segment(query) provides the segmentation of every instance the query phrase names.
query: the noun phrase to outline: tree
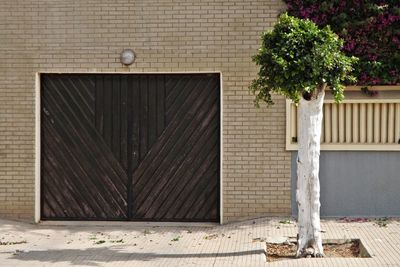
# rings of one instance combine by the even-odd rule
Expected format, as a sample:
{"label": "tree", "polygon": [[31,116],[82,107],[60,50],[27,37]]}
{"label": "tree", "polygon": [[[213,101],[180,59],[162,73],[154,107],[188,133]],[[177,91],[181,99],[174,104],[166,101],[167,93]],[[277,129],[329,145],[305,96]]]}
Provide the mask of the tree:
{"label": "tree", "polygon": [[354,77],[350,75],[357,58],[345,56],[341,49],[344,43],[328,26],[322,29],[315,25],[312,21],[300,19],[282,14],[272,31],[266,31],[262,33],[262,43],[257,54],[252,59],[260,68],[257,78],[252,81],[250,89],[255,95],[255,104],[259,107],[260,102],[265,102],[269,105],[273,104],[271,93],[281,94],[298,104],[298,137],[297,182],[296,199],[298,207],[298,238],[297,257],[305,257],[309,255],[320,257],[324,257],[320,228],[320,207],[319,162],[323,99],[325,94],[325,90],[328,86],[338,104],[343,99],[344,82],[355,81]]}

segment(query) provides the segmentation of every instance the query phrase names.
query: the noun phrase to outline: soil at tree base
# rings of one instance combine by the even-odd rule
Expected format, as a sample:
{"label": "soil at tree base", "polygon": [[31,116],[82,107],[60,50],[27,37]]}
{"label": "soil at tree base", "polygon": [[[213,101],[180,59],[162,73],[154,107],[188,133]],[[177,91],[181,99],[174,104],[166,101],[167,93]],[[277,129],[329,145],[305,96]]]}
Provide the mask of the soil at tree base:
{"label": "soil at tree base", "polygon": [[[360,244],[358,240],[354,240],[349,242],[337,244],[332,243],[328,243],[323,245],[325,257],[340,257],[345,258],[356,257],[354,258],[360,257]],[[267,243],[267,260],[268,262],[284,260],[295,259],[296,250],[297,246],[295,243],[285,244],[279,244]]]}

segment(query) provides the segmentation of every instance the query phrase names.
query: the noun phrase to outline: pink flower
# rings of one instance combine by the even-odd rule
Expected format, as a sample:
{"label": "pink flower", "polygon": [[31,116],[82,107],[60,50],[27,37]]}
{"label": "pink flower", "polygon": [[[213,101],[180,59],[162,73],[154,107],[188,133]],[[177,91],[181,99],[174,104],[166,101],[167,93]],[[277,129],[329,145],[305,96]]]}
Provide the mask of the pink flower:
{"label": "pink flower", "polygon": [[376,61],[377,57],[378,59],[377,55],[372,54],[368,54],[368,58],[373,61]]}

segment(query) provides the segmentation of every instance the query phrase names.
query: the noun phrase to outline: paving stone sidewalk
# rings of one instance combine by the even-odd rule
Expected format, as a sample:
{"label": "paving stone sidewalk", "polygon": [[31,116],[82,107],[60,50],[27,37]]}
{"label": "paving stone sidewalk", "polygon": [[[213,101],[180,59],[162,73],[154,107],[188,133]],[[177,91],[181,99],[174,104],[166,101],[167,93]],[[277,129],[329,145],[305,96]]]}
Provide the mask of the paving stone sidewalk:
{"label": "paving stone sidewalk", "polygon": [[202,226],[154,226],[150,225],[140,226],[128,223],[121,223],[117,225],[91,226],[62,226],[36,225],[4,220],[0,220],[0,266],[153,266],[311,266],[400,266],[400,223],[396,220],[390,221],[386,227],[381,227],[374,222],[346,222],[334,220],[322,220],[323,239],[337,239],[360,238],[373,258],[356,258],[350,259],[336,258],[289,260],[271,263],[265,262],[265,239],[276,237],[295,237],[297,228],[294,222],[286,224],[280,222],[283,218],[265,218],[260,219],[224,225]]}

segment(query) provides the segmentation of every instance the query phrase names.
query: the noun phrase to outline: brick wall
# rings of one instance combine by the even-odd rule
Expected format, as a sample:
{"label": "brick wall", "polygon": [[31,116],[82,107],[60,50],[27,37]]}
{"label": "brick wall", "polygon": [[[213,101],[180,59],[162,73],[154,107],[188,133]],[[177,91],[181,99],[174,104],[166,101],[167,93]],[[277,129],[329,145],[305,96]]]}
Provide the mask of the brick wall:
{"label": "brick wall", "polygon": [[[257,70],[250,58],[257,50],[260,32],[274,24],[277,14],[285,8],[280,1],[270,0],[211,0],[207,1],[147,0],[134,1],[130,0],[1,0],[0,5],[0,217],[33,220],[34,215],[35,153],[35,72],[172,72],[221,71],[223,78],[223,143],[224,147],[223,162],[223,212],[224,222],[267,215],[286,215],[290,213],[290,153],[285,151],[285,107],[283,98],[276,97],[276,105],[272,108],[254,109],[247,87]],[[123,48],[132,48],[137,54],[137,61],[129,67],[123,67],[119,62],[119,54]]]}

